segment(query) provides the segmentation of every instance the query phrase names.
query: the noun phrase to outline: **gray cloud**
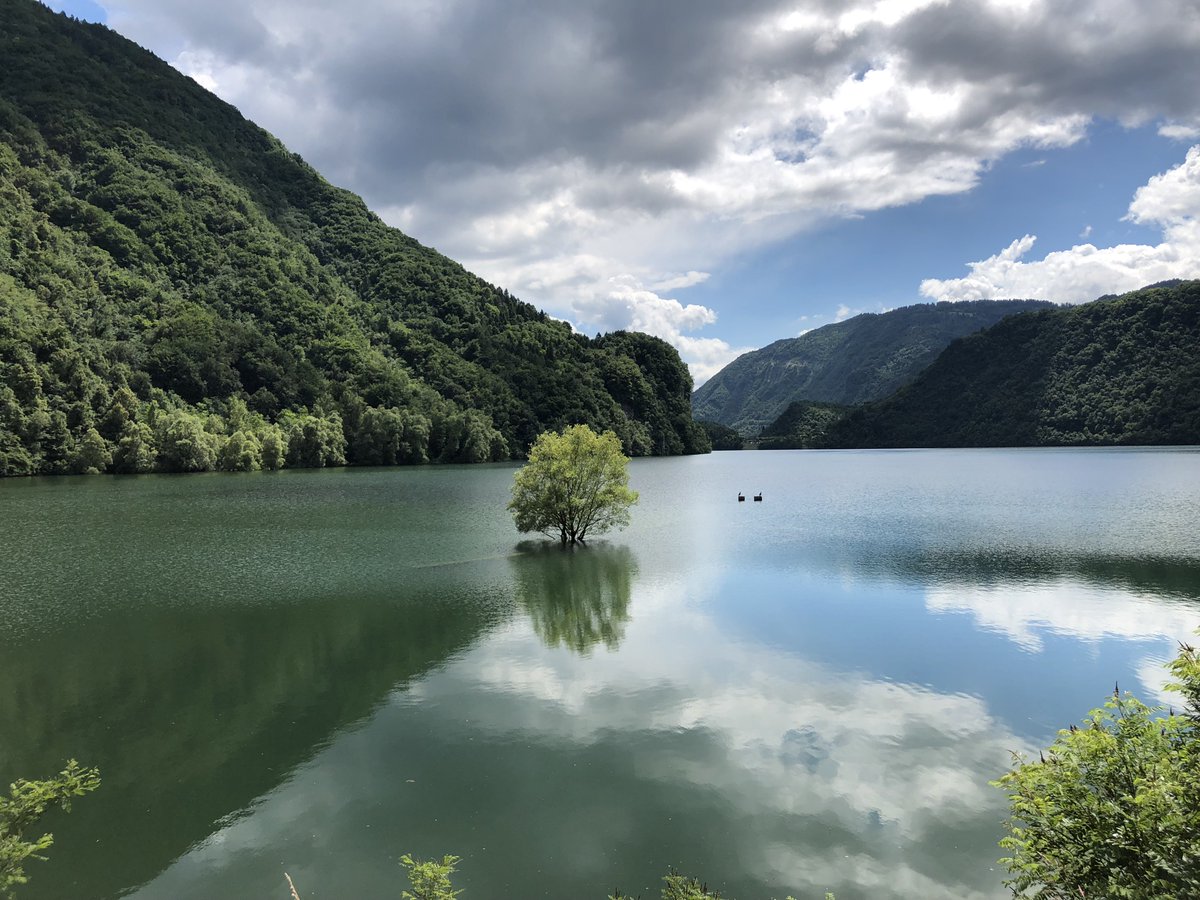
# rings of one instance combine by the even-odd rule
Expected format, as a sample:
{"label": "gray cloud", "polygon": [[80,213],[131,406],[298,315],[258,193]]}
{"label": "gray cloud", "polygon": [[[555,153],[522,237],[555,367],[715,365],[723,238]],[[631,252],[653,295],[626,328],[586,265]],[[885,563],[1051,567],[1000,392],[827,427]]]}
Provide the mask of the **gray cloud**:
{"label": "gray cloud", "polygon": [[1196,117],[1200,75],[1194,61],[1200,40],[1200,7],[1171,0],[1151,0],[1132,9],[1125,3],[1101,1],[1082,4],[1032,3],[1032,15],[1018,16],[997,6],[956,3],[924,9],[901,24],[893,37],[912,60],[920,60],[923,77],[946,84],[966,81],[991,87],[983,96],[997,108],[1024,106],[1067,114],[1078,113],[1135,121],[1166,117]]}

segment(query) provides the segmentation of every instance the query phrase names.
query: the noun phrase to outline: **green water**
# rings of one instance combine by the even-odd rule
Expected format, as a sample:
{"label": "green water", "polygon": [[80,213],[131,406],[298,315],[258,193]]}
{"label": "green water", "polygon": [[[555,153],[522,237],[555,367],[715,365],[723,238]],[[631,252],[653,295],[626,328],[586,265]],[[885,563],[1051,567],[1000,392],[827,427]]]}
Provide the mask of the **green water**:
{"label": "green water", "polygon": [[[72,756],[102,769],[103,787],[48,823],[57,835],[51,862],[34,864],[24,898],[287,898],[286,870],[308,898],[397,897],[405,883],[395,859],[402,853],[460,855],[463,898],[602,897],[615,887],[649,896],[669,866],[700,874],[733,897],[950,898],[1004,897],[995,863],[1004,799],[986,784],[1006,768],[1011,750],[1032,750],[1104,698],[1115,682],[1155,700],[1175,641],[1200,626],[1200,453],[1182,450],[717,453],[709,457],[634,461],[631,480],[643,496],[630,529],[570,555],[520,539],[505,511],[512,466],[0,481],[0,782],[48,774]],[[764,503],[736,503],[737,492],[765,494]]]}

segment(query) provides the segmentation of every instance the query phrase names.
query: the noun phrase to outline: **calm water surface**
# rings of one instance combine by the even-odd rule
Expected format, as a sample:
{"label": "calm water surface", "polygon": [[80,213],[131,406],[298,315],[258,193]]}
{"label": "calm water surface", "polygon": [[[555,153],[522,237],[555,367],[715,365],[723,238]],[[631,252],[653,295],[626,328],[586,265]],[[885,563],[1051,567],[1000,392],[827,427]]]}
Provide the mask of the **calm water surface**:
{"label": "calm water surface", "polygon": [[[1153,700],[1161,697],[1162,663],[1200,623],[1200,453],[1186,450],[967,451],[730,453],[632,463],[632,483],[642,494],[632,528],[570,555],[519,538],[505,510],[513,466],[0,481],[0,783],[52,773],[70,756],[101,767],[103,788],[49,823],[57,838],[50,864],[34,864],[24,898],[287,898],[286,870],[307,898],[395,898],[405,884],[395,859],[402,853],[463,856],[458,883],[470,898],[603,897],[615,887],[656,897],[658,878],[673,865],[737,897],[954,898],[1003,898],[996,848],[1005,801],[987,782],[1006,769],[1011,751],[1033,751],[1120,685]],[[764,503],[736,503],[737,492],[765,494]]]}

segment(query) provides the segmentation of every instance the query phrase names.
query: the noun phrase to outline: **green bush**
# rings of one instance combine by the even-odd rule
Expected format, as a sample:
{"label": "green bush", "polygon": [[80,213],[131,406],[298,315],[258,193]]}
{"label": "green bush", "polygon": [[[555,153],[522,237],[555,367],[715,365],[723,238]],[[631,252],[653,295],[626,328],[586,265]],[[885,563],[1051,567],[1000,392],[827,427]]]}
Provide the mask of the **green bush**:
{"label": "green bush", "polygon": [[1092,711],[1081,727],[1069,726],[1036,762],[1016,757],[1016,767],[995,783],[1009,792],[1012,820],[1006,823],[1008,834],[1001,843],[1012,855],[1001,860],[1011,875],[1005,882],[1017,897],[1052,898],[1104,897],[1161,900],[1200,896],[1200,660],[1195,649],[1185,644],[1170,668],[1177,681],[1170,687],[1185,696],[1184,713],[1146,705],[1130,695],[1116,691],[1103,708]]}

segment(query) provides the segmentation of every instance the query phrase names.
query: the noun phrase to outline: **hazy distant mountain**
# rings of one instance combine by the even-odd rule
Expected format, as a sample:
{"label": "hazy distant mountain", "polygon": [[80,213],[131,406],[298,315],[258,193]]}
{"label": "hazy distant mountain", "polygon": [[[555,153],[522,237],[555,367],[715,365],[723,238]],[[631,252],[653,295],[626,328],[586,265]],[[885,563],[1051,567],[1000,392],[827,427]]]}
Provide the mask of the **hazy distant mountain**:
{"label": "hazy distant mountain", "polygon": [[1200,280],[1166,283],[1080,306],[1050,309],[1009,318],[982,332],[953,342],[913,383],[887,399],[856,410],[830,428],[824,443],[832,447],[879,447],[1089,445],[1119,444],[1151,445],[1200,443]]}
{"label": "hazy distant mountain", "polygon": [[852,405],[885,397],[913,379],[952,341],[989,326],[1010,315],[1054,306],[1042,300],[1004,300],[912,305],[879,314],[869,313],[822,327],[795,338],[779,340],[762,349],[742,355],[725,367],[692,395],[694,417],[729,425],[750,437],[777,418],[793,400]]}

